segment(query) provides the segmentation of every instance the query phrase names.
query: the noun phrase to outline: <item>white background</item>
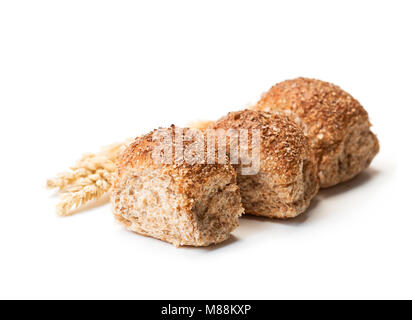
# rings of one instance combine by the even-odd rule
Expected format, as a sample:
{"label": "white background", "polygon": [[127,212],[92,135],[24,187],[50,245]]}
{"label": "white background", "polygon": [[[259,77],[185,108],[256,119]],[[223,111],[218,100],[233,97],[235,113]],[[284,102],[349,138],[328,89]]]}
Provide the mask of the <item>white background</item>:
{"label": "white background", "polygon": [[[412,298],[412,222],[409,163],[412,71],[412,9],[410,1],[285,1],[281,3],[253,1],[0,1],[0,130],[1,135],[0,298],[194,298],[228,299],[345,298]],[[128,232],[114,222],[109,204],[66,218],[58,218],[53,210],[58,198],[44,188],[46,179],[67,168],[85,152],[97,151],[100,146],[145,133],[158,126],[183,125],[192,120],[216,118],[257,101],[261,93],[277,82],[298,76],[314,77],[336,83],[356,97],[367,109],[381,144],[381,151],[368,170],[352,181],[321,192],[307,213],[296,219],[282,222],[248,217],[243,218],[231,241],[215,247],[177,249],[168,244]]]}

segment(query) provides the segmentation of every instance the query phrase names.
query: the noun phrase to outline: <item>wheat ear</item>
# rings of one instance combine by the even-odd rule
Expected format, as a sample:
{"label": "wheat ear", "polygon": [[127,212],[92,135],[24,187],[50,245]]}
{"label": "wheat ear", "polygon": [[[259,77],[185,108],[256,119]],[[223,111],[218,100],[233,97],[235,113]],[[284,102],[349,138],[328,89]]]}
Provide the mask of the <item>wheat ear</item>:
{"label": "wheat ear", "polygon": [[103,148],[100,152],[85,154],[71,169],[71,171],[58,174],[55,178],[47,180],[46,187],[49,189],[57,188],[60,195],[60,201],[57,205],[56,211],[59,215],[64,216],[71,215],[73,211],[82,207],[91,201],[97,200],[103,197],[111,188],[113,179],[113,174],[115,170],[115,162],[119,155],[132,140],[130,139],[122,143],[113,144]]}
{"label": "wheat ear", "polygon": [[202,131],[206,130],[214,121],[205,120],[202,120],[198,121],[190,122],[188,125],[188,127],[195,129],[198,129]]}

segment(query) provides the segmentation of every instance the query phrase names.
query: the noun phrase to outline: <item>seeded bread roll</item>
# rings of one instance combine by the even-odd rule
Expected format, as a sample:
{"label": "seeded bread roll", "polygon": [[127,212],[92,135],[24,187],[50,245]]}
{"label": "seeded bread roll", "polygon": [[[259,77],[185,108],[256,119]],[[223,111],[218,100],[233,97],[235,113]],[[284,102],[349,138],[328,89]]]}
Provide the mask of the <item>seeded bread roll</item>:
{"label": "seeded bread roll", "polygon": [[[177,246],[206,246],[222,242],[230,237],[230,233],[238,226],[238,218],[243,212],[239,189],[236,183],[236,172],[230,164],[204,164],[189,164],[181,158],[174,158],[170,164],[155,162],[154,154],[161,141],[155,141],[154,136],[158,129],[148,134],[137,138],[122,154],[118,160],[111,197],[113,211],[116,219],[128,229],[137,233],[159,239],[173,244]],[[166,131],[171,132],[173,146],[177,146],[175,135],[178,129],[173,126]],[[195,129],[184,129],[180,132],[184,134]],[[183,146],[187,147],[190,143],[185,141]],[[173,148],[169,143],[168,147]]]}
{"label": "seeded bread roll", "polygon": [[[317,173],[317,168],[313,154],[309,148],[308,141],[301,129],[297,127],[295,123],[284,116],[260,111],[245,110],[237,112],[232,112],[211,125],[211,129],[237,130],[246,128],[250,134],[255,129],[260,130],[260,171],[255,175],[242,175],[242,164],[234,165],[237,171],[237,183],[240,188],[245,213],[273,218],[292,218],[297,216],[307,209],[311,200],[316,194],[319,188]],[[248,144],[248,150],[250,154],[252,145]]]}
{"label": "seeded bread roll", "polygon": [[317,161],[321,187],[326,188],[348,180],[352,178],[368,167],[372,160],[379,151],[379,145],[377,137],[370,130],[370,124],[367,113],[360,103],[336,85],[315,79],[299,78],[279,83],[262,95],[261,99],[253,109],[285,114],[290,116],[305,132],[315,153]]}

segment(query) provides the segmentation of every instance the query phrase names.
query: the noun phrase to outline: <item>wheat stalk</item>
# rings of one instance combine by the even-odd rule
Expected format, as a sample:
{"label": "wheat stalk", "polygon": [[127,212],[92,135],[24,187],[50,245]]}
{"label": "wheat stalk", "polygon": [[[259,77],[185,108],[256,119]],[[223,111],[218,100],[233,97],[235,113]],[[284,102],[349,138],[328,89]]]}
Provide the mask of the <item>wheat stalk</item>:
{"label": "wheat stalk", "polygon": [[120,154],[131,141],[131,139],[121,143],[113,144],[104,148],[99,152],[86,154],[71,168],[71,171],[58,174],[55,178],[47,180],[46,187],[49,189],[57,188],[60,195],[60,201],[57,205],[56,211],[59,215],[64,216],[71,215],[73,211],[82,207],[91,201],[97,200],[103,197],[111,188],[113,179],[113,174],[115,170],[115,162]]}

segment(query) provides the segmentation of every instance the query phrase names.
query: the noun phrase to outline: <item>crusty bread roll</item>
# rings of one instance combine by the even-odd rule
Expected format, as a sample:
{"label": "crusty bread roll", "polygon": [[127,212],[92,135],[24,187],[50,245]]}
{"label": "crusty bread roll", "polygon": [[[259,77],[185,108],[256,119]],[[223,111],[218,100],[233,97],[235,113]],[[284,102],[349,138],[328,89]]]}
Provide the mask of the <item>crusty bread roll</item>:
{"label": "crusty bread roll", "polygon": [[[189,164],[181,159],[174,158],[172,163],[167,164],[154,161],[154,152],[161,142],[153,139],[156,130],[148,134],[137,138],[122,154],[118,160],[111,197],[113,211],[116,219],[130,230],[140,234],[153,237],[173,244],[177,246],[205,246],[221,242],[229,238],[231,233],[238,225],[238,218],[243,212],[239,189],[236,183],[236,173],[231,164]],[[174,149],[176,126],[168,129],[172,133]],[[184,134],[193,129],[182,129]],[[190,142],[183,142],[186,147]]]}
{"label": "crusty bread roll", "polygon": [[290,116],[305,132],[315,153],[317,161],[321,187],[326,188],[351,179],[368,166],[379,150],[379,144],[377,138],[370,130],[370,124],[367,113],[360,103],[336,85],[315,79],[299,78],[279,83],[263,94],[259,102],[252,109],[286,114]]}
{"label": "crusty bread roll", "polygon": [[[317,168],[313,154],[309,147],[308,141],[301,129],[297,127],[295,123],[284,116],[260,111],[246,110],[232,113],[211,124],[210,129],[238,130],[247,129],[249,133],[254,129],[260,130],[260,171],[255,175],[242,175],[242,164],[234,165],[237,171],[237,182],[240,188],[245,213],[273,218],[293,218],[305,211],[309,205],[311,200],[317,193],[319,186],[317,174]],[[251,154],[251,143],[248,148]]]}

